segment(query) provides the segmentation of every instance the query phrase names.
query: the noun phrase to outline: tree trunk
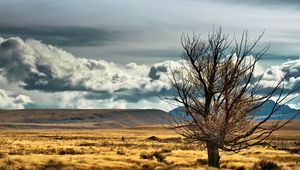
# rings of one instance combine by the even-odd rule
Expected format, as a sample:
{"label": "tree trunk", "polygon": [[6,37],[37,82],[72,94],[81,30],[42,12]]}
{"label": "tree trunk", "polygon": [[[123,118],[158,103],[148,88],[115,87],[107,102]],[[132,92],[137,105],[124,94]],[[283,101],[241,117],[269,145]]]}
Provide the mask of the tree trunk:
{"label": "tree trunk", "polygon": [[214,167],[220,168],[220,163],[219,161],[220,159],[218,147],[212,144],[207,142],[208,159],[208,165]]}

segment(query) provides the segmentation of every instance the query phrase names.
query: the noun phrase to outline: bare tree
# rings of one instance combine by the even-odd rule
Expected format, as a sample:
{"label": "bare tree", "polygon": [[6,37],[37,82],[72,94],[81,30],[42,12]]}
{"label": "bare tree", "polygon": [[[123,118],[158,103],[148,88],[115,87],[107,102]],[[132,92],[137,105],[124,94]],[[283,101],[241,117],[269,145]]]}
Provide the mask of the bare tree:
{"label": "bare tree", "polygon": [[[264,34],[261,35],[249,45],[249,39],[246,31],[243,32],[241,39],[231,38],[227,35],[223,34],[220,29],[207,36],[207,40],[200,39],[200,35],[183,35],[181,41],[184,51],[183,58],[186,64],[180,69],[171,69],[171,74],[170,78],[171,84],[174,89],[174,94],[168,96],[167,99],[175,100],[179,106],[183,107],[184,113],[180,114],[180,112],[175,115],[172,124],[177,133],[195,141],[201,141],[206,143],[208,154],[208,160],[209,166],[220,167],[219,158],[219,150],[238,152],[242,149],[262,143],[275,131],[282,127],[291,120],[276,120],[268,121],[277,110],[284,104],[290,100],[290,96],[296,89],[288,91],[284,91],[284,78],[277,82],[272,87],[267,90],[262,88],[261,83],[263,75],[257,76],[255,73],[255,67],[257,63],[269,48],[269,44],[265,46],[261,50],[254,52],[254,49]],[[275,103],[266,116],[258,120],[256,116],[262,106],[272,98]]]}

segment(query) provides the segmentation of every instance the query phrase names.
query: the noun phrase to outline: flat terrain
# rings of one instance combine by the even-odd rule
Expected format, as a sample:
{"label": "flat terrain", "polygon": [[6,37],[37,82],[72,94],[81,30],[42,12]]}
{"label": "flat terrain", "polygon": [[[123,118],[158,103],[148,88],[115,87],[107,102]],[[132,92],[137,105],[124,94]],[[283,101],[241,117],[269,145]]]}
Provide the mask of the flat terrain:
{"label": "flat terrain", "polygon": [[165,124],[169,122],[169,114],[161,110],[149,109],[26,109],[22,110],[0,110],[0,129],[9,129],[13,128],[18,129],[48,129],[52,128],[69,129],[89,129],[122,128],[134,127],[143,125],[150,126],[158,124]]}
{"label": "flat terrain", "polygon": [[[207,169],[206,161],[207,157],[205,148],[202,144],[190,143],[179,136],[171,130],[160,127],[138,127],[136,128],[82,130],[78,129],[74,130],[64,129],[28,129],[24,130],[18,129],[6,129],[0,131],[0,169],[46,169],[57,170],[64,169],[68,170],[83,169],[101,169],[105,170],[114,169],[188,169]],[[300,156],[299,152],[300,132],[300,122],[293,122],[280,131],[275,134],[270,141],[271,145],[262,146],[258,146],[244,150],[237,154],[231,153],[221,152],[221,163],[222,169],[253,169],[254,164],[262,160],[268,160],[274,162],[283,169],[300,169]]]}

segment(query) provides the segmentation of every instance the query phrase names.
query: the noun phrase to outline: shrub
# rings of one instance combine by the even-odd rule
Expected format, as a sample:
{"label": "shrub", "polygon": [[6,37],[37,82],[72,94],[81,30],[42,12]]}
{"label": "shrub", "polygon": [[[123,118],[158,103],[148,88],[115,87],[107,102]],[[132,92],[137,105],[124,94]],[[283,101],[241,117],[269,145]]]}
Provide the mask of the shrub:
{"label": "shrub", "polygon": [[143,152],[140,154],[140,158],[143,159],[153,159],[153,154],[151,153]]}
{"label": "shrub", "polygon": [[40,167],[41,170],[47,169],[51,170],[50,169],[60,170],[64,168],[64,166],[63,162],[51,159],[49,160],[45,163],[45,164]]}
{"label": "shrub", "polygon": [[28,150],[27,149],[25,153],[27,154],[31,153],[36,154],[41,154],[48,155],[55,154],[57,152],[56,149],[52,148],[33,148],[35,149]]}
{"label": "shrub", "polygon": [[81,143],[77,146],[96,146],[98,144],[96,143],[92,143],[84,142],[82,143]]}
{"label": "shrub", "polygon": [[163,155],[161,154],[163,153],[157,151],[153,153],[153,155],[157,160],[159,162],[165,162],[165,158],[167,158]]}
{"label": "shrub", "polygon": [[293,148],[291,149],[287,150],[292,154],[300,154],[300,148]]}
{"label": "shrub", "polygon": [[200,158],[196,160],[198,164],[199,163],[201,165],[207,165],[208,164],[208,160],[206,159],[202,159]]}
{"label": "shrub", "polygon": [[154,151],[156,152],[146,153],[148,152],[143,152],[140,154],[140,158],[143,159],[151,159],[156,158],[158,162],[161,162],[166,163],[165,158],[166,158],[165,154],[164,156],[162,151]]}
{"label": "shrub", "polygon": [[58,154],[61,155],[65,155],[70,154],[68,155],[82,154],[78,152],[77,152],[72,148],[66,148],[64,149],[62,148],[58,150]]}
{"label": "shrub", "polygon": [[8,154],[11,155],[24,155],[25,153],[25,151],[23,150],[13,149],[9,151]]}
{"label": "shrub", "polygon": [[125,155],[125,150],[122,148],[118,148],[117,150],[117,154],[120,155]]}
{"label": "shrub", "polygon": [[163,153],[169,153],[173,150],[165,148],[160,151]]}
{"label": "shrub", "polygon": [[262,160],[258,162],[254,164],[254,165],[253,169],[256,170],[280,170],[281,168],[274,162],[266,160]]}
{"label": "shrub", "polygon": [[0,159],[2,159],[8,156],[7,155],[6,153],[5,153],[0,152]]}
{"label": "shrub", "polygon": [[299,147],[297,148],[281,147],[276,147],[275,149],[279,150],[283,150],[288,152],[292,154],[300,154],[300,148]]}
{"label": "shrub", "polygon": [[235,169],[237,170],[243,170],[247,169],[243,166],[240,166]]}
{"label": "shrub", "polygon": [[142,166],[142,170],[154,170],[155,168],[155,166],[148,164],[143,164]]}
{"label": "shrub", "polygon": [[107,141],[103,141],[100,145],[100,146],[105,147],[109,146],[113,146],[114,144]]}
{"label": "shrub", "polygon": [[21,170],[25,169],[25,166],[23,161],[19,159],[6,159],[1,163],[0,168],[0,170],[11,170],[9,169],[13,170],[18,169],[16,170]]}
{"label": "shrub", "polygon": [[300,146],[300,141],[295,141],[294,144]]}

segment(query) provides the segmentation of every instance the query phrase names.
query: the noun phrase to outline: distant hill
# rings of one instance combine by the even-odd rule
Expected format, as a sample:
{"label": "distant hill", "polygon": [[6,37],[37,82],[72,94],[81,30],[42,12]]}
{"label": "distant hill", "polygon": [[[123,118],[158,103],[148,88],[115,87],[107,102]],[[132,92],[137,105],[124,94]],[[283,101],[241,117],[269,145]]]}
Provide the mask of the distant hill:
{"label": "distant hill", "polygon": [[[270,119],[270,120],[285,119],[285,120],[289,119],[295,115],[297,113],[298,113],[296,117],[293,119],[300,119],[300,110],[290,108],[289,106],[285,105],[281,105],[279,109],[274,113]],[[271,100],[269,100],[260,108],[256,110],[255,116],[257,120],[263,119],[264,118],[269,114],[273,107],[275,102]],[[182,107],[178,107],[170,111],[169,112],[170,114],[174,116],[184,113],[184,108]]]}
{"label": "distant hill", "polygon": [[[272,115],[271,120],[284,119],[289,119],[295,115],[296,114],[297,114],[295,118],[293,119],[300,119],[300,110],[290,108],[289,106],[285,105],[281,105],[279,109]],[[269,114],[273,107],[275,103],[274,101],[270,100],[269,100],[259,109],[257,109],[257,113],[256,115],[257,119],[262,119],[266,117]]]}
{"label": "distant hill", "polygon": [[148,109],[142,110],[144,109],[100,109],[96,110],[90,109],[85,110],[69,109],[25,109],[23,110],[0,110],[0,128],[118,128],[156,125],[168,123],[169,118],[169,114],[161,110]]}

